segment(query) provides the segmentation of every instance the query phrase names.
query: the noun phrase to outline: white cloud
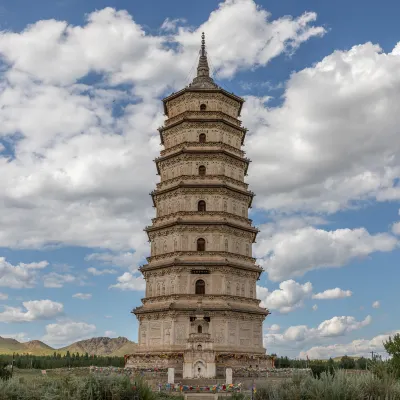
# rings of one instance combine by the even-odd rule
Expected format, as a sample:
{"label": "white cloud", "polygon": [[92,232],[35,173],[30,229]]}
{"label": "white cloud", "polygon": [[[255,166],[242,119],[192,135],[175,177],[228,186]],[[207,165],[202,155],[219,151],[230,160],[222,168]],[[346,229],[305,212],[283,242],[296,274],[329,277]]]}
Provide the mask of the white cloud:
{"label": "white cloud", "polygon": [[93,336],[96,331],[96,325],[90,324],[83,322],[65,321],[58,323],[50,324],[46,326],[46,333],[41,339],[46,343],[52,345],[66,345],[71,343],[75,341],[87,339]]}
{"label": "white cloud", "polygon": [[48,262],[46,261],[36,262],[27,264],[25,263],[20,263],[17,265],[13,265],[6,261],[5,257],[0,257],[0,286],[2,286],[17,289],[26,288],[30,288],[34,287],[37,281],[37,275],[40,270],[48,266]]}
{"label": "white cloud", "polygon": [[260,305],[269,309],[270,310],[277,310],[282,313],[287,313],[303,306],[303,301],[311,296],[312,292],[312,284],[308,282],[302,285],[292,280],[280,282],[279,289],[272,292],[269,292],[267,288],[257,286],[257,296],[261,301]]}
{"label": "white cloud", "polygon": [[310,227],[288,231],[281,231],[269,236],[267,232],[262,231],[254,252],[271,280],[275,281],[303,275],[309,270],[332,267],[341,267],[356,258],[365,257],[376,251],[386,252],[391,251],[397,246],[397,239],[386,233],[371,235],[363,228],[353,229],[340,229],[333,231],[327,231]]}
{"label": "white cloud", "polygon": [[392,225],[392,230],[393,234],[398,235],[400,236],[400,222],[397,222]]}
{"label": "white cloud", "polygon": [[92,294],[88,293],[77,293],[72,296],[74,298],[82,299],[83,300],[87,300],[92,298]]}
{"label": "white cloud", "polygon": [[312,310],[315,311],[318,309],[317,303],[316,305],[315,303],[312,307]]}
{"label": "white cloud", "polygon": [[93,267],[91,267],[86,270],[91,274],[95,276],[98,276],[108,274],[114,274],[118,272],[118,271],[111,269],[102,269],[100,270]]}
{"label": "white cloud", "polygon": [[[324,28],[312,26],[316,18],[316,13],[306,13],[297,18],[286,16],[273,21],[268,21],[270,14],[255,4],[253,0],[228,0],[220,4],[217,10],[213,11],[207,21],[195,31],[190,27],[181,27],[175,36],[153,36],[145,33],[142,27],[133,21],[131,16],[125,10],[117,11],[110,7],[90,13],[84,27],[68,26],[65,21],[45,20],[29,26],[22,34],[10,33],[3,34],[0,40],[0,51],[15,70],[30,74],[34,77],[47,83],[61,84],[69,84],[86,75],[92,70],[101,73],[108,73],[112,82],[119,83],[129,79],[138,84],[169,84],[168,79],[184,78],[183,71],[189,71],[199,45],[200,31],[206,32],[210,52],[213,56],[213,63],[223,76],[231,76],[237,69],[254,67],[254,65],[266,65],[270,60],[286,51],[291,51],[311,37],[324,35]],[[177,20],[164,22],[164,28],[175,28]],[[179,51],[172,51],[169,47],[173,42],[180,45]],[[240,34],[233,30],[231,26],[236,26]]]}
{"label": "white cloud", "polygon": [[358,339],[346,344],[336,344],[324,346],[314,346],[307,350],[300,352],[299,358],[306,358],[307,354],[310,359],[327,359],[331,357],[341,356],[345,355],[352,356],[360,356],[369,357],[372,351],[379,353],[384,356],[386,352],[383,345],[383,342],[388,340],[389,336],[393,336],[400,331],[393,331],[393,332],[376,336],[370,340],[364,339]]}
{"label": "white cloud", "polygon": [[110,319],[108,318],[112,318],[113,317],[109,315],[105,315],[105,318]]}
{"label": "white cloud", "polygon": [[178,25],[181,24],[183,24],[187,21],[183,18],[178,18],[174,19],[166,18],[162,24],[160,29],[163,31],[168,32],[172,32],[176,31]]}
{"label": "white cloud", "polygon": [[373,308],[378,309],[380,306],[380,302],[378,301],[374,301],[372,305]]}
{"label": "white cloud", "polygon": [[323,300],[330,299],[336,299],[348,297],[352,296],[352,292],[349,290],[343,290],[339,288],[335,288],[333,289],[329,289],[319,293],[313,295],[312,298],[315,299]]}
{"label": "white cloud", "polygon": [[17,322],[29,322],[33,321],[38,320],[50,319],[63,314],[63,304],[49,300],[36,300],[32,301],[27,301],[22,303],[26,310],[26,311],[19,307],[13,307],[5,306],[4,311],[0,313],[0,322],[10,323]]}
{"label": "white cloud", "polygon": [[117,336],[116,332],[115,331],[107,330],[104,332],[104,336],[107,337],[113,337]]}
{"label": "white cloud", "polygon": [[20,342],[26,342],[31,340],[27,333],[23,332],[19,332],[21,333],[9,334],[0,334],[0,337],[7,338],[11,338],[16,340]]}
{"label": "white cloud", "polygon": [[8,298],[8,294],[2,293],[0,291],[0,301],[3,300],[7,300]]}
{"label": "white cloud", "polygon": [[[19,33],[3,31],[0,35],[0,51],[4,57],[0,102],[4,107],[0,117],[0,137],[20,133],[14,144],[14,156],[10,161],[0,157],[0,172],[3,179],[3,189],[0,195],[0,245],[5,247],[36,248],[56,244],[96,247],[118,251],[136,251],[137,255],[148,254],[148,243],[142,229],[154,214],[148,194],[154,188],[157,178],[152,160],[160,151],[157,127],[163,124],[162,105],[158,98],[164,91],[183,87],[188,73],[198,54],[201,30],[207,32],[207,48],[220,77],[231,77],[236,71],[265,65],[280,54],[291,51],[310,38],[324,34],[324,29],[314,25],[316,14],[307,13],[297,18],[287,16],[273,20],[269,14],[251,0],[227,0],[219,5],[206,22],[195,30],[191,27],[180,27],[176,34],[147,35],[127,12],[106,8],[89,14],[83,26],[70,26],[65,21],[49,20],[36,22]],[[91,72],[98,74],[101,85],[91,87],[80,82]],[[127,91],[119,88],[119,83],[132,84]]]}
{"label": "white cloud", "polygon": [[110,285],[109,288],[113,288],[125,291],[127,290],[132,291],[143,291],[145,288],[145,282],[142,276],[135,276],[129,272],[125,272],[124,274],[117,278],[118,283],[113,285]]}
{"label": "white cloud", "polygon": [[112,266],[116,266],[126,268],[133,272],[137,271],[139,262],[146,256],[148,249],[146,246],[138,250],[140,251],[130,252],[124,252],[110,253],[112,252],[95,253],[89,254],[85,259],[88,261],[97,261],[103,264]]}
{"label": "white cloud", "polygon": [[332,213],[344,208],[356,206],[359,201],[374,199],[382,201],[400,199],[400,189],[397,183],[400,173],[399,161],[400,141],[397,128],[400,121],[398,110],[400,79],[400,56],[383,53],[379,46],[366,43],[344,51],[335,51],[311,67],[293,73],[286,84],[283,105],[271,108],[264,98],[248,97],[243,112],[244,125],[248,127],[250,134],[246,144],[246,151],[254,165],[249,181],[257,195],[254,206],[283,211],[301,210]]}
{"label": "white cloud", "polygon": [[348,333],[362,328],[370,324],[372,319],[369,315],[362,321],[357,321],[353,316],[336,316],[328,320],[326,320],[321,323],[315,328],[310,328],[305,325],[291,326],[282,333],[269,333],[264,336],[264,343],[267,348],[271,345],[274,349],[276,346],[284,348],[288,346],[301,348],[312,343],[320,342],[333,337],[343,336]]}
{"label": "white cloud", "polygon": [[275,333],[280,331],[280,326],[276,324],[274,324],[272,325],[268,328],[269,333],[270,332]]}
{"label": "white cloud", "polygon": [[71,283],[76,281],[76,278],[72,275],[68,274],[64,274],[64,275],[53,272],[43,276],[43,280],[44,287],[51,288],[62,288],[65,283]]}

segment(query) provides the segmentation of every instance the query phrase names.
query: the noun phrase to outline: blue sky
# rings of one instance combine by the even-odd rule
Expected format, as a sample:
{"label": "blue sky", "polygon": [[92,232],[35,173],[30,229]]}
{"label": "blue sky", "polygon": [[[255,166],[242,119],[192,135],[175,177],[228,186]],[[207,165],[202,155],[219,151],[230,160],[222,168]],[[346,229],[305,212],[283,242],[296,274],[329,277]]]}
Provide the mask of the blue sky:
{"label": "blue sky", "polygon": [[21,1],[3,1],[0,7],[0,105],[0,184],[0,336],[11,336],[21,340],[41,339],[56,347],[91,336],[124,336],[137,341],[137,323],[130,311],[140,303],[144,283],[137,270],[150,251],[142,228],[149,224],[154,212],[149,194],[158,180],[152,161],[161,149],[157,129],[163,122],[161,97],[183,87],[193,76],[201,32],[206,31],[208,53],[217,83],[246,99],[242,115],[243,123],[249,130],[244,150],[252,160],[247,181],[257,196],[250,216],[261,231],[253,252],[266,271],[259,283],[258,296],[271,311],[264,325],[266,350],[295,357],[326,357],[344,354],[368,354],[372,349],[384,355],[382,339],[399,330],[398,283],[399,236],[400,120],[400,32],[397,19],[400,5],[393,1],[377,2],[265,1],[238,0],[189,2],[185,1],[43,1],[33,4]]}

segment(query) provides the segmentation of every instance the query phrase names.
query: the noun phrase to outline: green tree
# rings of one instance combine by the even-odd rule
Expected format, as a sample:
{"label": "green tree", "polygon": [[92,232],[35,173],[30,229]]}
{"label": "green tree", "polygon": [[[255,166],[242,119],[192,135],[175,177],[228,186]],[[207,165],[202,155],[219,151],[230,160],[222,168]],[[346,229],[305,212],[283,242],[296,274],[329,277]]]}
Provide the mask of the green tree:
{"label": "green tree", "polygon": [[355,367],[355,360],[352,358],[346,355],[342,357],[340,363],[340,368],[345,369],[354,369]]}
{"label": "green tree", "polygon": [[395,334],[393,337],[389,336],[389,339],[385,342],[383,344],[386,351],[391,357],[390,363],[393,369],[396,371],[397,375],[400,375],[400,334]]}
{"label": "green tree", "polygon": [[362,357],[358,359],[357,358],[356,364],[356,368],[360,370],[365,370],[367,366],[367,359],[363,357]]}

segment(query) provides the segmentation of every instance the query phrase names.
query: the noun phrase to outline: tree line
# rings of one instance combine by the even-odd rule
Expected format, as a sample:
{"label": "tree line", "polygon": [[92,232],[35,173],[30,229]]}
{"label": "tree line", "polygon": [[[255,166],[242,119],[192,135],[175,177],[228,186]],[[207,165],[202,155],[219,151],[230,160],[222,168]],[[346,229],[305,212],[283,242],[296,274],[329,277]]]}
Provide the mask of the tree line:
{"label": "tree line", "polygon": [[311,360],[291,359],[287,357],[275,357],[274,364],[276,368],[306,368],[310,367],[314,365],[324,364],[333,369],[366,369],[367,365],[368,359],[363,357],[356,359],[349,357],[345,355],[338,361],[336,361],[331,358],[327,361]]}
{"label": "tree line", "polygon": [[13,363],[14,367],[21,369],[26,369],[30,368],[37,369],[44,369],[84,367],[92,366],[105,367],[111,366],[116,367],[124,367],[124,357],[108,356],[102,356],[90,355],[86,352],[85,354],[75,353],[71,354],[68,350],[64,355],[56,352],[52,355],[41,356],[25,354],[14,354],[14,363],[12,355],[0,355],[0,366],[5,364],[10,365]]}

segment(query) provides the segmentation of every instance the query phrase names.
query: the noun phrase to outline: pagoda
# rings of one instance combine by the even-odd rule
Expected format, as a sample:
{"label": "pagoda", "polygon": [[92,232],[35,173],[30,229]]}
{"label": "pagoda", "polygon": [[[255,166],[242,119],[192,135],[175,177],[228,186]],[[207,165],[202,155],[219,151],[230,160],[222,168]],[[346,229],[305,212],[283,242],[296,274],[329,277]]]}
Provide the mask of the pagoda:
{"label": "pagoda", "polygon": [[163,127],[159,128],[160,140],[164,148],[155,162],[160,181],[151,195],[157,215],[146,229],[151,245],[151,255],[140,269],[146,282],[146,291],[141,305],[133,310],[139,322],[138,346],[134,354],[126,355],[126,368],[172,367],[185,378],[205,377],[209,378],[223,375],[224,368],[252,367],[259,368],[270,366],[271,361],[263,347],[262,323],[270,311],[261,307],[256,296],[256,283],[262,271],[252,256],[252,247],[258,232],[247,215],[254,195],[244,181],[250,161],[242,149],[246,133],[239,119],[244,100],[218,86],[210,76],[203,32],[197,75],[187,87],[163,99],[164,112],[166,119]]}

